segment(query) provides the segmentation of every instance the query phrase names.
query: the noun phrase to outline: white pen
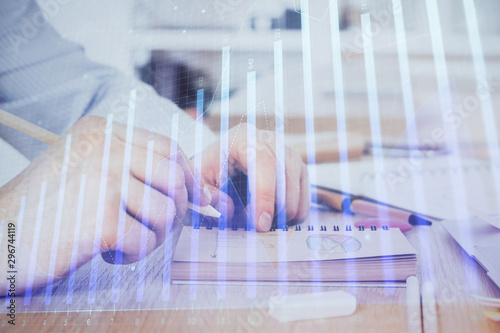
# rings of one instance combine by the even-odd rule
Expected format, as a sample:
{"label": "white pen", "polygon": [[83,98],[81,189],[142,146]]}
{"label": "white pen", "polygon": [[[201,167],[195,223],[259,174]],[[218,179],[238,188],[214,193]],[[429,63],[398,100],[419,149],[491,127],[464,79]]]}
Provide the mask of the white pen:
{"label": "white pen", "polygon": [[219,218],[222,214],[219,212],[213,207],[209,205],[205,206],[197,206],[190,202],[188,202],[188,208],[199,213],[200,214],[210,217]]}

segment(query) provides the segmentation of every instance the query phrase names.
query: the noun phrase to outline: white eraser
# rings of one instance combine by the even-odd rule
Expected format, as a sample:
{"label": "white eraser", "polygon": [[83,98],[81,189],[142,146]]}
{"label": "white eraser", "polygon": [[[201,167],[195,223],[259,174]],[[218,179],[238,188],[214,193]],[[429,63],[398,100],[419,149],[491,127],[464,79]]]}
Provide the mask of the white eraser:
{"label": "white eraser", "polygon": [[331,317],[346,316],[355,312],[356,308],[356,297],[344,291],[326,292],[302,294],[297,294],[271,297],[269,305],[269,314],[280,322],[286,322],[302,320],[326,318]]}

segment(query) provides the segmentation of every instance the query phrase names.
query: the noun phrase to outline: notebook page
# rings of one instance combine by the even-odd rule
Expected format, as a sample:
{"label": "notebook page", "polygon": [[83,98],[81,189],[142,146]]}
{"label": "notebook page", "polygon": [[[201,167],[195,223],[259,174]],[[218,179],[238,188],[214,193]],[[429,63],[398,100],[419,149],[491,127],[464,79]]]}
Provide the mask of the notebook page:
{"label": "notebook page", "polygon": [[[310,231],[303,230],[299,231],[292,230],[263,233],[258,233],[255,238],[257,242],[256,247],[256,262],[278,262],[278,233],[286,232],[291,234],[288,241],[287,254],[287,262],[300,261],[349,259],[416,254],[414,250],[398,228],[386,230],[379,229],[375,231],[368,230],[362,231],[357,230],[340,232]],[[218,262],[218,246],[226,246],[226,263],[247,263],[247,243],[248,235],[252,232],[241,230],[228,230],[220,231],[216,229],[209,230],[205,228],[195,229],[191,227],[183,227],[175,252],[174,261],[191,262],[191,242],[198,241],[198,253],[197,262]],[[218,237],[218,232],[226,232],[226,237]]]}

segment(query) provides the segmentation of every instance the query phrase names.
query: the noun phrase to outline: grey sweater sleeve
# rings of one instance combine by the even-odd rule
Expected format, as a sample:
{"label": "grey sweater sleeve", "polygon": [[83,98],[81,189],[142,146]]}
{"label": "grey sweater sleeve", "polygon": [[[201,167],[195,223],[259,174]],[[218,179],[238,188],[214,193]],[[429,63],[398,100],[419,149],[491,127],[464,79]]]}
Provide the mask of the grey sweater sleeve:
{"label": "grey sweater sleeve", "polygon": [[[128,107],[131,91],[135,90],[137,95],[135,107],[135,125],[169,136],[171,132],[171,119],[173,114],[179,113],[179,144],[189,157],[194,155],[195,127],[191,118],[170,101],[159,96],[150,86],[131,78],[112,68],[92,62],[86,58],[81,46],[63,39],[45,20],[42,12],[34,0],[2,0],[0,10],[0,108],[60,135],[72,126],[78,119],[87,114],[93,114],[105,117],[114,112],[114,121],[127,122],[127,113],[123,110]],[[0,124],[0,136],[27,157],[33,159],[46,149],[47,145]],[[203,148],[215,141],[215,135],[204,126],[203,131]]]}

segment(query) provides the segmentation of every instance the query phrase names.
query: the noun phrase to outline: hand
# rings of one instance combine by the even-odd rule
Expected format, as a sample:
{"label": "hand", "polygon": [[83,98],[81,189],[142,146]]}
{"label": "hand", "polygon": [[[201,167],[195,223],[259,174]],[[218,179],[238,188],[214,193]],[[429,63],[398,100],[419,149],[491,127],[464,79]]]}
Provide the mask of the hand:
{"label": "hand", "polygon": [[[16,266],[18,273],[15,290],[19,293],[25,289],[32,255],[37,259],[33,287],[46,285],[48,273],[54,272],[54,281],[68,272],[72,258],[74,242],[78,242],[77,267],[91,259],[94,253],[94,244],[100,246],[100,251],[107,254],[107,259],[113,262],[117,249],[123,253],[123,263],[133,262],[143,257],[161,244],[174,221],[182,219],[187,209],[188,198],[193,196],[192,162],[183,162],[183,154],[180,150],[171,159],[171,142],[168,138],[134,127],[129,172],[124,174],[124,156],[126,144],[126,126],[113,122],[109,148],[109,163],[105,188],[101,188],[101,172],[105,150],[106,119],[89,116],[81,119],[63,136],[34,161],[17,177],[0,189],[0,219],[15,222],[18,233],[21,225],[17,222],[22,196],[26,197],[22,231],[16,235],[19,242],[16,252]],[[61,179],[60,167],[64,160],[66,141],[71,134],[71,145],[60,226],[56,225]],[[200,204],[205,205],[211,201],[210,191],[197,188],[200,192]],[[148,144],[153,139],[154,145],[149,173],[147,169]],[[78,207],[83,202],[80,230],[76,230]],[[102,227],[99,227],[99,199],[104,200],[102,216]],[[82,183],[82,175],[87,175],[81,202],[79,193]],[[120,227],[119,215],[124,216],[122,239],[118,233]],[[3,251],[8,247],[3,245],[0,251],[2,263],[6,262],[7,255]],[[46,195],[40,200],[42,182],[46,182]],[[1,278],[0,291],[5,294],[6,278]],[[122,183],[128,184],[128,195],[122,194]],[[7,244],[7,232],[3,232],[1,244]],[[32,249],[35,237],[39,237],[38,248]],[[40,201],[44,213],[41,217],[37,212]],[[148,174],[153,174],[157,173],[150,183],[146,179]],[[146,189],[150,190],[149,201],[144,199]],[[97,227],[100,238],[95,240]],[[57,255],[54,262],[53,246]],[[148,243],[143,245],[143,235]],[[8,271],[2,264],[2,272]],[[37,223],[40,231],[36,236]],[[146,217],[145,210],[146,206],[149,212]]]}
{"label": "hand", "polygon": [[[256,156],[248,158],[247,124],[241,124],[229,130],[229,149],[227,155],[227,163],[229,178],[241,172],[247,175],[250,169],[255,166],[255,188],[250,187],[250,195],[256,199],[250,202],[248,212],[254,212],[252,219],[258,231],[269,231],[274,217],[279,211],[286,210],[286,218],[289,223],[294,224],[303,222],[308,216],[310,206],[309,187],[306,167],[297,151],[285,145],[285,175],[277,175],[276,153],[276,142],[275,133],[271,131],[256,130]],[[202,178],[207,185],[215,189],[221,187],[220,170],[220,140],[206,149],[202,154],[202,163],[203,167],[201,171]],[[281,189],[286,198],[278,198],[276,194],[282,192],[277,190],[277,177],[283,177],[286,183],[286,188]],[[234,208],[231,202],[228,202],[230,216]],[[212,204],[217,205],[217,197],[213,197]]]}

